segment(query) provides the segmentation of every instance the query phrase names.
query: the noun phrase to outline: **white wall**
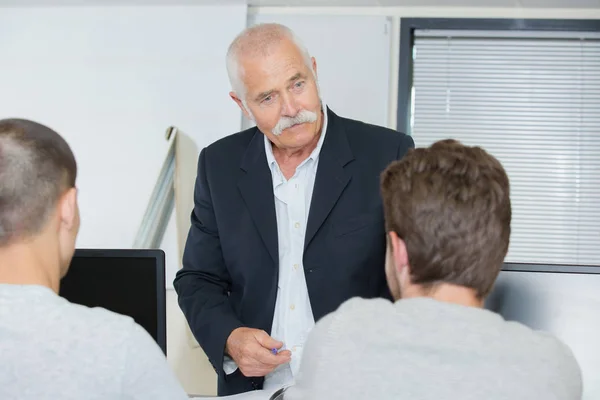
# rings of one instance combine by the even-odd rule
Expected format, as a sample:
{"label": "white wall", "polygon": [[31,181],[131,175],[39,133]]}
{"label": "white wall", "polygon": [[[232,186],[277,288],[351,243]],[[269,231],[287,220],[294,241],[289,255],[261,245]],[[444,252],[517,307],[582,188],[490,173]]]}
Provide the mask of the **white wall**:
{"label": "white wall", "polygon": [[[82,219],[78,247],[130,248],[168,148],[163,134],[168,126],[175,125],[195,139],[198,148],[240,129],[241,113],[228,96],[229,87],[224,60],[228,44],[246,24],[246,5],[227,6],[87,7],[0,7],[0,119],[11,116],[35,119],[52,127],[62,134],[72,146],[79,165],[79,197]],[[214,393],[214,372],[199,349],[192,350],[188,344],[185,321],[176,303],[174,293],[168,293],[168,345],[169,361],[190,393]],[[170,224],[163,246],[167,254],[170,282],[179,265],[174,224]]]}
{"label": "white wall", "polygon": [[[229,87],[224,66],[225,49],[237,32],[246,26],[246,6],[220,7],[100,7],[0,8],[0,108],[3,116],[18,116],[36,119],[53,127],[65,136],[75,152],[79,165],[79,198],[82,215],[82,226],[77,245],[81,247],[131,247],[167,148],[164,132],[169,125],[176,125],[194,138],[199,148],[240,128],[240,112],[227,95]],[[171,276],[178,266],[168,252]]]}
{"label": "white wall", "polygon": [[[310,16],[314,16],[320,19],[329,16],[339,19],[340,16],[388,16],[392,18],[391,29],[390,54],[388,69],[390,86],[388,96],[388,117],[387,126],[396,129],[397,92],[398,86],[398,70],[400,27],[400,18],[484,18],[543,19],[600,19],[600,8],[548,8],[500,7],[488,7],[483,5],[478,7],[453,7],[449,6],[427,7],[290,7],[249,7],[248,12],[251,20],[266,20],[270,18],[289,19],[299,21]],[[339,68],[352,68],[352,65],[345,65],[341,63],[335,65]],[[328,61],[336,62],[335,54],[328,56]],[[335,109],[335,103],[330,105]],[[345,59],[341,55],[340,60]],[[357,102],[362,100],[357,98]]]}

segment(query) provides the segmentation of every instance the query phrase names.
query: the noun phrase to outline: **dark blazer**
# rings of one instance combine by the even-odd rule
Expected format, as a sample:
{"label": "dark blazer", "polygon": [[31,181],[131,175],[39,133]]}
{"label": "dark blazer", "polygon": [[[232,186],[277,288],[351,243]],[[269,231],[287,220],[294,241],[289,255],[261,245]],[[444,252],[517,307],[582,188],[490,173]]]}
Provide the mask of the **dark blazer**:
{"label": "dark blazer", "polygon": [[[195,190],[195,206],[191,216],[191,225],[183,257],[183,268],[177,273],[174,283],[181,307],[195,336],[218,374],[218,395],[229,395],[262,388],[263,378],[247,378],[238,370],[227,377],[223,371],[223,358],[226,341],[232,330],[243,326],[261,329],[270,334],[275,306],[279,265],[277,225],[271,174],[265,155],[263,134],[255,127],[219,140],[200,152]],[[333,311],[343,302],[352,297],[390,297],[385,278],[384,265],[386,243],[380,187],[380,174],[390,162],[402,157],[414,144],[411,137],[396,131],[340,117],[328,109],[328,125],[320,156],[306,230],[303,263],[312,310],[316,321]]]}

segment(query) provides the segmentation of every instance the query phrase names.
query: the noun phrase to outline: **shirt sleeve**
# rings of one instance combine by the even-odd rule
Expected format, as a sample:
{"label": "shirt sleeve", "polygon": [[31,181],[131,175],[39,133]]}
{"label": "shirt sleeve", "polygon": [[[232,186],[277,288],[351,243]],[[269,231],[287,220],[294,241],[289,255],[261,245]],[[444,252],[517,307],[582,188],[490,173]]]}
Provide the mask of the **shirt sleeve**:
{"label": "shirt sleeve", "polygon": [[129,337],[125,343],[126,347],[124,351],[126,352],[125,362],[122,380],[122,391],[124,399],[156,400],[160,399],[179,400],[188,399],[187,395],[167,362],[166,357],[149,334],[138,324],[133,324]]}
{"label": "shirt sleeve", "polygon": [[236,371],[238,367],[235,361],[230,357],[226,355],[224,356],[223,365],[223,369],[226,375],[229,375]]}

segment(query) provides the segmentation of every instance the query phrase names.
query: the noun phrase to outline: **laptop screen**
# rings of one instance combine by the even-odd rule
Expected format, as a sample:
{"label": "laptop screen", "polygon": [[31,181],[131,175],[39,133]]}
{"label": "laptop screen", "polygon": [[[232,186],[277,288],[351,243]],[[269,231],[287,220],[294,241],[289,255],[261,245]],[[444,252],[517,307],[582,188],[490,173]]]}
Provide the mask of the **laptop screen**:
{"label": "laptop screen", "polygon": [[86,249],[76,251],[67,274],[61,281],[59,294],[71,302],[90,307],[102,307],[111,311],[131,317],[151,335],[166,355],[166,326],[164,253],[160,250],[90,250]]}

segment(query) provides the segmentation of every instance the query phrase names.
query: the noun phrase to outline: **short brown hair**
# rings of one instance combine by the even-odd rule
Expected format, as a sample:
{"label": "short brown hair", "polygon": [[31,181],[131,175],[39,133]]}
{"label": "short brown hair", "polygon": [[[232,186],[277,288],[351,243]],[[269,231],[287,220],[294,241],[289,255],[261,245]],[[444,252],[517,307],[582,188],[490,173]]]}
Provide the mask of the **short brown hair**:
{"label": "short brown hair", "polygon": [[45,224],[50,212],[64,191],[75,186],[77,168],[74,156],[69,146],[61,136],[50,128],[30,120],[16,119],[0,119],[0,246],[6,245],[14,240],[37,234]]}
{"label": "short brown hair", "polygon": [[410,265],[412,282],[430,288],[439,283],[449,283],[475,289],[479,298],[483,298],[489,294],[501,268],[509,246],[511,215],[509,180],[500,162],[480,147],[468,147],[455,140],[442,140],[427,148],[410,149],[402,160],[393,162],[382,174],[381,183],[387,232],[394,231],[405,242]]}

